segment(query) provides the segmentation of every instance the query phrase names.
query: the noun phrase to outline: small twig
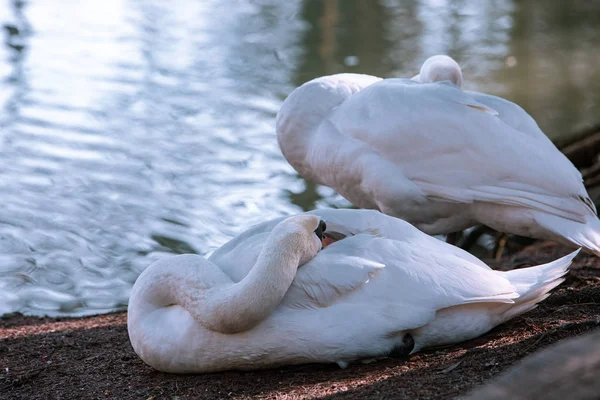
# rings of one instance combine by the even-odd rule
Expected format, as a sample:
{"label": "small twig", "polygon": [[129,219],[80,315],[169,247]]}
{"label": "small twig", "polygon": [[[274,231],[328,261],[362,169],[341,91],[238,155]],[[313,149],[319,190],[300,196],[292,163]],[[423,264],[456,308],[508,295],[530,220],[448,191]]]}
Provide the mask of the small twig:
{"label": "small twig", "polygon": [[37,369],[16,377],[10,382],[3,386],[0,391],[1,392],[15,386],[19,386],[23,385],[26,381],[30,380],[51,367],[61,366],[67,363],[62,363],[56,364],[52,363]]}
{"label": "small twig", "polygon": [[83,358],[83,362],[87,362],[98,358],[102,355],[100,354],[96,354],[98,355],[91,356],[84,359]]}
{"label": "small twig", "polygon": [[592,302],[586,302],[588,303],[583,303],[565,304],[563,305],[558,308],[557,311],[561,309],[566,307],[585,306],[600,306],[600,303]]}
{"label": "small twig", "polygon": [[450,372],[457,368],[463,361],[461,358],[459,361],[452,364],[442,369],[437,372],[439,374],[445,374]]}
{"label": "small twig", "polygon": [[541,340],[545,338],[548,334],[550,332],[556,331],[554,330],[551,331],[542,333],[538,339],[531,345],[527,347],[527,348],[523,350],[523,353],[526,353],[533,348],[535,348]]}

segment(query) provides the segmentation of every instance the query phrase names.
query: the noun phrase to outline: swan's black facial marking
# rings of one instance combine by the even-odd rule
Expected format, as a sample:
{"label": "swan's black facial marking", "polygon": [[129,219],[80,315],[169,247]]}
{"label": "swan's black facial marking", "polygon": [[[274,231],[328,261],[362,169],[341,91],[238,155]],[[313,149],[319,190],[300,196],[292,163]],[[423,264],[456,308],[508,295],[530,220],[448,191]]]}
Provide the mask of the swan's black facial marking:
{"label": "swan's black facial marking", "polygon": [[415,343],[412,335],[406,333],[403,338],[402,343],[394,347],[388,355],[388,357],[392,358],[407,359],[410,354],[414,348]]}
{"label": "swan's black facial marking", "polygon": [[326,229],[326,225],[324,221],[321,220],[318,225],[314,232],[321,241],[323,240],[323,233],[324,233]]}

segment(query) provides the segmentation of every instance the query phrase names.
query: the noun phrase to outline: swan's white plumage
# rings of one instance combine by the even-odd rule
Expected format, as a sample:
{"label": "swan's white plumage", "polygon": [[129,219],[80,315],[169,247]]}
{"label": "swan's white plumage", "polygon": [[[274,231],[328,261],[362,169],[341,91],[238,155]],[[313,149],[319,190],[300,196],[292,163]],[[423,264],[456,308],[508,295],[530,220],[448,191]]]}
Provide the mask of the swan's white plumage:
{"label": "swan's white plumage", "polygon": [[[417,307],[430,303],[433,310],[459,304],[484,301],[513,303],[511,299],[517,296],[509,281],[501,277],[479,260],[468,253],[423,234],[404,221],[387,217],[380,213],[366,210],[318,210],[308,213],[318,215],[326,221],[329,231],[340,225],[351,227],[350,232],[359,233],[342,241],[335,243],[319,253],[314,259],[299,269],[282,303],[305,308],[326,307],[342,299],[348,294],[359,290],[367,281],[372,282],[369,291],[380,285],[390,289],[390,297],[383,301],[397,301],[397,292],[411,293],[411,297],[402,300]],[[260,233],[265,227],[259,225],[240,241],[235,255],[227,254],[227,258],[240,260],[241,256],[256,251],[257,237],[266,238]],[[231,263],[221,264],[221,254],[218,250],[210,259],[221,266],[228,274]],[[253,265],[244,263],[243,269],[249,270]],[[415,282],[419,282],[419,292],[415,293]],[[379,274],[384,274],[385,278],[379,280]]]}
{"label": "swan's white plumage", "polygon": [[[479,103],[456,87],[442,83],[423,85],[409,83],[405,80],[390,79],[372,85],[351,97],[331,114],[330,119],[338,131],[366,143],[379,154],[399,167],[412,181],[423,185],[427,196],[451,201],[468,202],[479,201],[521,206],[533,206],[554,208],[556,213],[573,214],[573,218],[582,218],[588,214],[586,204],[574,196],[588,196],[581,182],[581,175],[564,155],[557,151],[549,155],[546,147],[540,147],[539,141],[515,130],[500,119],[469,105]],[[387,101],[396,97],[401,102]],[[423,110],[430,110],[423,116]]]}
{"label": "swan's white plumage", "polygon": [[[549,265],[520,270],[517,274],[494,271],[469,253],[428,236],[404,221],[370,210],[317,210],[306,214],[316,215],[326,222],[328,231],[342,231],[351,236],[323,248],[312,260],[300,267],[278,306],[261,322],[250,329],[232,334],[222,334],[205,328],[193,318],[210,300],[194,303],[195,309],[191,312],[178,303],[161,304],[155,297],[159,286],[189,297],[201,297],[202,290],[190,289],[189,283],[199,279],[212,279],[206,286],[198,282],[195,287],[235,284],[253,273],[256,261],[273,240],[270,234],[284,219],[265,222],[243,233],[219,249],[207,261],[198,256],[180,256],[162,260],[136,281],[130,302],[128,326],[133,347],[143,360],[158,369],[171,372],[206,372],[229,369],[250,369],[311,362],[347,362],[359,359],[384,356],[403,343],[404,334],[411,333],[415,343],[414,351],[437,344],[451,343],[476,337],[512,317],[526,311],[542,299],[551,288],[559,284],[576,252]],[[182,268],[186,269],[183,282],[166,279],[165,274],[176,274]],[[220,270],[218,280],[210,278],[215,267]]]}
{"label": "swan's white plumage", "polygon": [[[600,255],[600,231],[582,240],[569,232],[584,232],[597,223],[595,208],[583,185],[581,174],[539,129],[533,120],[518,106],[500,98],[473,92],[465,92],[449,82],[421,83],[405,79],[368,79],[361,75],[345,74],[318,78],[296,89],[285,101],[277,117],[278,140],[284,156],[297,171],[307,179],[332,187],[358,207],[378,209],[387,214],[405,219],[427,233],[440,234],[462,230],[477,223],[482,223],[500,231],[576,244]],[[543,221],[547,216],[558,217],[560,222],[549,229]]]}

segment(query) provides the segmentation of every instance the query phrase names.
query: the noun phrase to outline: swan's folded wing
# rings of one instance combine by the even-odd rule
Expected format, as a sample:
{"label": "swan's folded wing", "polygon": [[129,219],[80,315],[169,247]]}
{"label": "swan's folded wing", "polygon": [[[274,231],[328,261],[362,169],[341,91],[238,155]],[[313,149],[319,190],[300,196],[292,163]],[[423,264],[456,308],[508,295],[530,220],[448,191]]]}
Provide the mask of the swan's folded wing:
{"label": "swan's folded wing", "polygon": [[359,245],[362,234],[339,242],[322,251],[311,261],[298,269],[296,276],[283,301],[283,305],[294,308],[315,308],[326,307],[355,291],[360,289],[380,272],[386,265],[363,256],[357,247],[351,247],[355,243]]}
{"label": "swan's folded wing", "polygon": [[530,135],[543,142],[552,146],[553,145],[549,138],[543,133],[535,121],[525,110],[515,103],[499,97],[482,93],[468,91],[464,92],[477,101],[497,111],[498,118],[511,127],[520,132]]}
{"label": "swan's folded wing", "polygon": [[[402,80],[391,79],[375,83],[352,96],[331,114],[330,123],[341,133],[366,144],[381,156],[382,162],[391,162],[430,198],[448,201],[469,203],[479,201],[521,206],[540,210],[571,219],[581,221],[593,211],[579,172],[566,157],[538,132],[523,133],[514,128],[524,123],[506,123],[511,117],[502,114],[494,115],[470,104],[494,103],[484,96],[479,101],[452,85],[442,84],[407,84]],[[371,188],[371,192],[377,193],[378,188]],[[525,129],[533,129],[530,122]],[[382,186],[381,191],[386,195],[386,189]],[[500,111],[510,108],[505,105]]]}
{"label": "swan's folded wing", "polygon": [[397,307],[395,312],[402,313],[414,307],[428,313],[450,306],[475,302],[496,302],[511,303],[518,295],[510,282],[494,271],[477,263],[471,262],[471,257],[464,257],[451,246],[422,233],[418,238],[412,238],[408,241],[394,240],[366,235],[359,235],[337,242],[321,252],[309,263],[299,268],[295,279],[281,305],[296,308],[311,308],[328,307],[337,302],[348,302],[371,307]]}
{"label": "swan's folded wing", "polygon": [[524,190],[514,189],[513,186],[519,186],[519,182],[500,182],[495,186],[483,186],[467,188],[459,188],[418,181],[418,185],[426,194],[428,198],[436,200],[469,203],[477,201],[512,206],[525,207],[544,212],[581,223],[585,223],[591,212],[595,213],[595,207],[587,195],[578,197],[563,197],[533,192],[525,188]]}

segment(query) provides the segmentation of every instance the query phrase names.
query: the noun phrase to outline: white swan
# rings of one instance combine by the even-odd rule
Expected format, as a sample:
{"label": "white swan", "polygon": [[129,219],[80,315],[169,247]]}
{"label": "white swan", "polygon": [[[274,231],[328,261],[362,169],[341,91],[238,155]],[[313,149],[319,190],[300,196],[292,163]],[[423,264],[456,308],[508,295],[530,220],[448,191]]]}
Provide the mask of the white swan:
{"label": "white swan", "polygon": [[[494,271],[469,253],[426,235],[404,221],[370,210],[318,210],[297,216],[277,219],[260,224],[228,242],[207,260],[197,255],[182,255],[165,258],[153,264],[142,273],[133,287],[128,310],[128,331],[133,348],[143,361],[158,370],[176,373],[197,373],[236,369],[252,369],[312,362],[327,363],[338,362],[341,367],[354,360],[387,356],[404,356],[430,346],[459,342],[479,336],[499,324],[531,309],[561,282],[575,253],[545,265],[506,272]],[[324,244],[346,235],[317,253],[321,246],[317,237],[324,228],[320,221],[327,223]]]}
{"label": "white swan", "polygon": [[[498,231],[551,240],[582,247],[600,256],[600,220],[582,182],[581,174],[553,144],[524,110],[515,104],[495,96],[461,90],[462,74],[458,65],[448,57],[438,57],[423,66],[420,74],[412,79],[385,79],[359,74],[341,74],[317,78],[295,89],[284,102],[277,116],[276,126],[279,145],[287,161],[305,178],[333,188],[359,208],[378,209],[386,214],[403,218],[428,234],[444,234],[459,231],[479,223],[489,226]],[[435,81],[448,78],[459,85]]]}

